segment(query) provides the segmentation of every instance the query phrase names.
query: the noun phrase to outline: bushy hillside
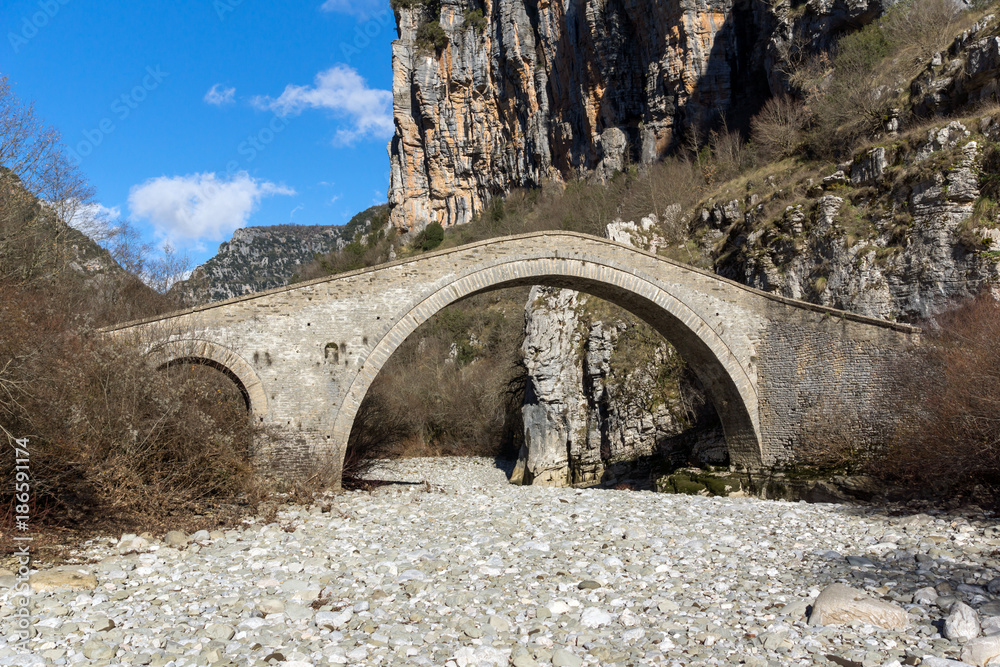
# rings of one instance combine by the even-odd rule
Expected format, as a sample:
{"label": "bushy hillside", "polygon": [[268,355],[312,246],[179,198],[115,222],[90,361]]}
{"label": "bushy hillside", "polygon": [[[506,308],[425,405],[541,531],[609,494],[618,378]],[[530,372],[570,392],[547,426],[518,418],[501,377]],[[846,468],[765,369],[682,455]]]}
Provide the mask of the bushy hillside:
{"label": "bushy hillside", "polygon": [[[111,529],[123,525],[156,531],[158,521],[203,501],[247,502],[259,498],[260,481],[251,457],[254,432],[238,392],[215,371],[207,368],[159,369],[149,367],[142,352],[152,341],[110,339],[99,332],[102,325],[149,316],[176,308],[178,304],[146,284],[167,285],[163,263],[151,260],[128,225],[104,226],[94,222],[86,228],[104,241],[100,245],[66,223],[87,206],[88,188],[65,159],[55,134],[0,81],[0,158],[18,169],[0,168],[0,444],[0,501],[6,509],[0,516],[0,533],[12,529],[16,515],[30,515],[32,531],[49,524],[70,527],[100,523]],[[81,187],[54,190],[46,180],[56,172],[60,183],[77,182]],[[26,474],[30,492],[15,493],[15,480],[24,484]],[[26,469],[14,466],[16,456],[30,460]]]}

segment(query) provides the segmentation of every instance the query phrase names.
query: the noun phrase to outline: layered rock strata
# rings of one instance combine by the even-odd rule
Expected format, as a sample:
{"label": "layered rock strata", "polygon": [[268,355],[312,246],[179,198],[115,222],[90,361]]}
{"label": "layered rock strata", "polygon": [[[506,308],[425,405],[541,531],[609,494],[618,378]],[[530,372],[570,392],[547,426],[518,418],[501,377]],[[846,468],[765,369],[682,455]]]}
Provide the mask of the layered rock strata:
{"label": "layered rock strata", "polygon": [[396,133],[390,145],[392,222],[402,230],[421,229],[434,220],[447,227],[468,222],[490,198],[511,190],[584,174],[607,176],[632,164],[653,162],[681,140],[687,128],[703,132],[725,116],[731,127],[745,121],[768,96],[785,89],[788,60],[829,44],[844,27],[862,25],[881,14],[883,0],[815,1],[794,9],[788,2],[766,3],[749,0],[569,0],[555,3],[512,0],[400,0],[395,3],[399,37],[393,44],[393,99]]}

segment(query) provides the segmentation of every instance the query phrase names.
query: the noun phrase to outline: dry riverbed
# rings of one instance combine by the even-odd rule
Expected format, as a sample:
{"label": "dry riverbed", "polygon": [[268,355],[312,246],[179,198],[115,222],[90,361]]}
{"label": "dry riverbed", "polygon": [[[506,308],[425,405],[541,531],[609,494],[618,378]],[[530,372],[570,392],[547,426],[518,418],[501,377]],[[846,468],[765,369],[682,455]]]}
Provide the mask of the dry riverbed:
{"label": "dry riverbed", "polygon": [[[386,464],[373,476],[401,483],[328,497],[310,508],[284,507],[276,523],[220,532],[94,541],[76,555],[80,564],[37,576],[31,598],[33,639],[17,643],[11,577],[0,577],[0,665],[339,665],[711,665],[916,664],[927,656],[955,659],[1000,626],[999,533],[996,521],[962,512],[890,516],[884,509],[605,490],[552,489],[508,486],[504,473],[487,459],[413,459]],[[886,629],[859,620],[837,625],[809,624],[812,603],[822,590],[838,582],[900,608],[906,629]],[[978,639],[970,639],[972,619],[961,602],[974,614]]]}

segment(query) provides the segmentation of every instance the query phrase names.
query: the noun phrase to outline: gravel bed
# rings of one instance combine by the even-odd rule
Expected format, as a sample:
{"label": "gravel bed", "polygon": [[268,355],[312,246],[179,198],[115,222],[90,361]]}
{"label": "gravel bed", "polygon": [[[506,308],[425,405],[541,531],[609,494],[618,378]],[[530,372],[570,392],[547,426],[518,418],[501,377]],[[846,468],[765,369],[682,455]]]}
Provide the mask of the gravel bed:
{"label": "gravel bed", "polygon": [[[32,593],[34,637],[19,645],[14,630],[12,577],[0,577],[0,665],[324,665],[713,665],[916,664],[927,655],[959,659],[963,643],[942,637],[943,619],[958,600],[970,605],[988,630],[990,617],[1000,616],[998,562],[1000,531],[995,521],[960,513],[889,516],[886,511],[863,507],[605,490],[556,489],[509,486],[504,471],[489,459],[412,459],[381,465],[371,477],[398,482],[369,491],[331,495],[311,507],[283,507],[276,522],[223,532],[113,539],[92,544],[80,553],[82,577],[77,589]],[[809,606],[823,588],[838,581],[906,609],[911,627],[901,632],[856,622],[838,626],[808,625]]]}

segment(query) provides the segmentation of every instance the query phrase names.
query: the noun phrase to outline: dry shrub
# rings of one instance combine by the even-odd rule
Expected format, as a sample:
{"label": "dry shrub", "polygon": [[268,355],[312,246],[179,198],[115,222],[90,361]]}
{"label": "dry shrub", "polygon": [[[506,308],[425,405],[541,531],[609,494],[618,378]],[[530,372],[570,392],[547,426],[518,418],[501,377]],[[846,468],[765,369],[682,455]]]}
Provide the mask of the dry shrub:
{"label": "dry shrub", "polygon": [[778,160],[790,156],[801,141],[802,131],[807,118],[805,111],[801,103],[786,96],[778,96],[769,100],[751,122],[751,135],[754,148],[764,160]]}
{"label": "dry shrub", "polygon": [[812,85],[799,81],[800,86],[811,91],[806,102],[813,115],[813,124],[805,145],[815,157],[828,158],[850,154],[860,140],[874,136],[881,131],[883,123],[894,103],[894,84],[892,73],[882,63],[893,53],[893,47],[880,24],[875,23],[844,37],[838,42],[836,55],[832,61],[832,71],[823,66],[827,61],[821,56],[797,76],[822,80],[824,85]]}
{"label": "dry shrub", "polygon": [[897,54],[906,62],[924,66],[931,56],[950,43],[969,21],[971,14],[966,14],[958,2],[951,0],[905,0],[894,5],[880,21],[888,40],[896,47]]}
{"label": "dry shrub", "polygon": [[517,289],[472,297],[446,309],[420,327],[400,346],[372,384],[355,420],[347,460],[351,466],[364,468],[372,458],[411,456],[418,453],[514,457],[524,435],[519,413],[523,402],[524,372],[519,349],[523,339],[522,314],[527,290]]}
{"label": "dry shrub", "polygon": [[879,472],[890,482],[918,490],[941,493],[970,489],[977,484],[1000,491],[1000,356],[997,345],[1000,335],[1000,304],[987,292],[979,297],[940,317],[928,327],[924,343],[900,369],[894,390],[902,417],[899,428]]}
{"label": "dry shrub", "polygon": [[832,404],[822,406],[807,415],[808,429],[797,444],[795,455],[795,465],[826,474],[865,474],[878,466],[884,452],[866,442],[859,434],[865,432],[864,423],[855,416],[849,416],[843,406],[836,404],[840,397],[833,397]]}
{"label": "dry shrub", "polygon": [[554,230],[576,231],[604,238],[608,224],[617,220],[636,221],[652,213],[671,222],[662,231],[669,240],[680,240],[687,230],[676,224],[680,218],[666,214],[677,204],[686,209],[697,202],[704,183],[701,171],[693,162],[682,157],[673,157],[653,164],[630,168],[605,182],[581,179],[561,184],[551,183],[534,190],[516,190],[504,197],[495,197],[483,212],[466,226],[449,231],[461,243],[523,233]]}
{"label": "dry shrub", "polygon": [[[261,490],[251,460],[254,429],[239,391],[216,371],[207,368],[158,370],[149,367],[136,347],[125,341],[115,341],[71,328],[72,315],[44,292],[3,288],[0,318],[0,426],[3,436],[30,439],[32,489],[38,512],[47,511],[52,522],[66,524],[93,519],[140,523],[154,511],[156,517],[210,497],[254,499]],[[14,471],[12,449],[5,446],[0,481],[4,501],[10,499]]]}
{"label": "dry shrub", "polygon": [[709,135],[709,143],[714,161],[714,178],[721,180],[730,180],[755,165],[755,156],[749,145],[739,132],[730,130],[724,123],[721,128],[712,131]]}
{"label": "dry shrub", "polygon": [[250,458],[255,432],[241,395],[228,380],[210,368],[174,369],[164,372],[148,367],[137,345],[100,335],[95,327],[170,310],[173,303],[141,280],[152,280],[162,292],[182,266],[175,257],[150,261],[147,247],[130,227],[94,219],[86,229],[106,245],[101,247],[67,224],[88,200],[90,188],[68,161],[57,135],[12,94],[5,77],[0,77],[0,166],[0,196],[0,443],[0,501],[13,501],[15,470],[12,440],[26,438],[29,442],[33,521],[67,525],[88,519],[152,527],[162,515],[207,499],[254,500],[262,490]]}
{"label": "dry shrub", "polygon": [[359,407],[344,458],[342,469],[343,484],[349,488],[356,485],[367,475],[378,460],[396,456],[399,448],[403,441],[410,436],[411,428],[405,416],[394,410],[388,398],[389,392],[388,388],[383,386],[387,379],[380,375]]}
{"label": "dry shrub", "polygon": [[906,90],[912,80],[927,63],[932,54],[947,48],[959,32],[973,23],[979,13],[962,10],[953,0],[909,0],[896,4],[880,20],[841,38],[834,54],[819,54],[808,60],[791,75],[791,84],[804,94],[813,121],[805,145],[813,156],[823,158],[841,157],[852,153],[862,141],[883,133],[887,118],[907,103]]}

